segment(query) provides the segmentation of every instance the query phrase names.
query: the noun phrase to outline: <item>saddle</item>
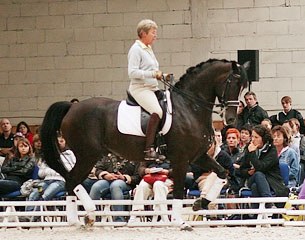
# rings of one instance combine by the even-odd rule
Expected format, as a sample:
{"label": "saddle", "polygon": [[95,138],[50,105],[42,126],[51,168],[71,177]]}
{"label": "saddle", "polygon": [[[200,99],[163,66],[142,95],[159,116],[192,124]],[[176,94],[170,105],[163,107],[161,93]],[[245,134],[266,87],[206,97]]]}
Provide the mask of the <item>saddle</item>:
{"label": "saddle", "polygon": [[[135,99],[132,96],[129,91],[127,91],[127,95],[126,104],[132,106],[140,106],[141,108],[141,128],[144,134],[145,132],[146,134],[146,127],[148,123],[150,117],[150,113],[149,113],[139,105]],[[158,130],[161,130],[166,120],[166,114],[168,106],[166,96],[164,91],[159,90],[154,92],[158,100],[159,104],[161,107],[163,114],[163,116],[161,120],[160,125]]]}

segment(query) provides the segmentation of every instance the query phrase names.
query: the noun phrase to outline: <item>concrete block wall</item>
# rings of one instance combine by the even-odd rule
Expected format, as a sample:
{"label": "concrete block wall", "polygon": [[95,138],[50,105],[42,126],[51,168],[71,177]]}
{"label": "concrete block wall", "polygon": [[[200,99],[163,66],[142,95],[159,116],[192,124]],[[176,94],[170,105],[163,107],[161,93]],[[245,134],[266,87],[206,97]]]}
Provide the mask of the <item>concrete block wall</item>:
{"label": "concrete block wall", "polygon": [[127,72],[127,53],[136,36],[136,25],[141,19],[150,18],[159,24],[158,39],[154,46],[154,50],[160,63],[161,71],[174,73],[177,79],[183,74],[187,68],[209,58],[223,58],[237,60],[237,49],[260,49],[260,81],[252,84],[252,88],[257,94],[261,105],[271,114],[280,110],[280,98],[284,95],[292,95],[294,107],[305,113],[304,85],[305,30],[305,2],[294,0],[267,1],[263,0],[89,0],[5,0],[0,2],[0,117],[8,117],[15,124],[24,119],[31,125],[40,124],[44,114],[49,105],[58,100],[69,100],[77,96],[80,100],[96,96],[110,97],[119,100],[123,99],[129,83]]}

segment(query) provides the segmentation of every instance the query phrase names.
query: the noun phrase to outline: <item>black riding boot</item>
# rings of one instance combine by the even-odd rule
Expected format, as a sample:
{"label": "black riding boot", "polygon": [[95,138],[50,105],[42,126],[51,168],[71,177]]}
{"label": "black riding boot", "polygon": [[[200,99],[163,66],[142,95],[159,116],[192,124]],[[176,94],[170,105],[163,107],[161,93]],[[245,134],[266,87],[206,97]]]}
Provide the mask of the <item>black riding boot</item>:
{"label": "black riding boot", "polygon": [[154,144],[156,133],[159,127],[160,119],[158,115],[159,114],[154,113],[152,115],[151,113],[150,119],[147,126],[146,135],[146,143],[145,152],[144,150],[145,155],[144,160],[151,161],[153,161],[157,159],[158,157],[158,153],[155,151]]}

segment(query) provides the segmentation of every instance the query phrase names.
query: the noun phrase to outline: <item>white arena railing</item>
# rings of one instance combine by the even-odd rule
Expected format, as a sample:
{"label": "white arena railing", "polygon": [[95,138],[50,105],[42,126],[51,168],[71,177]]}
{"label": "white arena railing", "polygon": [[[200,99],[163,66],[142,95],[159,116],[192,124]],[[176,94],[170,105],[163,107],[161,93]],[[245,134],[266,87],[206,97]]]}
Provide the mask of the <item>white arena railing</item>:
{"label": "white arena railing", "polygon": [[[97,220],[93,226],[103,226],[148,227],[177,226],[179,223],[175,220],[175,216],[181,216],[184,221],[195,227],[212,226],[248,226],[250,225],[258,227],[267,226],[305,226],[305,212],[304,208],[305,204],[305,200],[290,200],[285,197],[278,197],[274,198],[219,198],[214,202],[219,205],[219,210],[203,210],[194,212],[191,207],[195,199],[173,200],[160,201],[150,200],[141,201],[127,200],[93,200],[97,206],[96,215]],[[56,201],[0,201],[0,228],[17,227],[15,228],[30,227],[62,227],[69,226],[67,220],[66,203],[65,199]],[[138,221],[131,224],[124,222],[113,222],[112,216],[125,216],[127,220],[131,215],[137,216]],[[288,203],[292,204],[293,208],[276,207],[278,208],[265,208],[265,203],[276,203],[274,205]],[[133,204],[144,204],[147,210],[141,211],[131,211]],[[82,222],[86,213],[83,209],[81,204],[78,200],[78,215]],[[111,205],[122,205],[126,206],[124,211],[111,211]],[[158,211],[158,204],[165,204],[169,207],[167,211]],[[28,212],[24,211],[24,206],[35,206],[35,211]],[[19,221],[19,217],[31,217],[31,222],[23,222]],[[259,209],[253,209],[246,207],[253,203],[259,204]],[[244,216],[256,214],[258,216],[254,219],[248,219]],[[240,215],[241,219],[230,219],[230,215]],[[291,221],[290,217],[300,216],[298,221]],[[228,209],[226,206],[233,204],[239,207]],[[286,218],[282,218],[282,214],[286,214]],[[278,218],[273,218],[270,216],[278,216]]]}

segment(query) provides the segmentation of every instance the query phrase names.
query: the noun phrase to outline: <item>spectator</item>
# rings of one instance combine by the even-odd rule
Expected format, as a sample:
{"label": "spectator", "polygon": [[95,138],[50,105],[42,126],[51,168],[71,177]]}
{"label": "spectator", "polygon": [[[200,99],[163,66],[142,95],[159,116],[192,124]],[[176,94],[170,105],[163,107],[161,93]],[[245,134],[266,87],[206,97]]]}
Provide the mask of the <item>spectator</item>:
{"label": "spectator", "polygon": [[33,137],[33,150],[34,156],[36,160],[36,163],[39,163],[42,159],[42,151],[41,149],[42,145],[41,141],[40,136],[39,134],[35,134]]}
{"label": "spectator", "polygon": [[242,155],[241,152],[238,147],[240,140],[240,133],[238,129],[234,128],[229,128],[226,133],[226,143],[222,145],[221,149],[222,148],[225,152],[227,152],[232,159],[234,167],[235,168],[239,168],[239,163],[241,155]]}
{"label": "spectator", "polygon": [[[150,197],[154,197],[154,200],[159,201],[166,200],[169,192],[172,191],[173,183],[172,179],[170,177],[171,171],[171,167],[169,161],[166,160],[162,161],[157,161],[149,163],[145,162],[146,163],[141,163],[138,169],[139,174],[142,179],[136,189],[135,188],[134,200],[146,200]],[[147,182],[142,178],[147,174],[153,173],[157,170],[163,174],[169,177],[164,181],[156,181],[152,184]],[[167,211],[167,206],[164,204],[154,205],[154,210]],[[132,207],[132,211],[139,211],[144,210],[144,205],[135,205],[135,203]],[[135,216],[131,216],[128,223],[132,223],[138,220]],[[163,222],[164,221],[168,222],[170,220],[166,217],[162,216],[161,218]]]}
{"label": "spectator", "polygon": [[9,120],[5,118],[3,119],[2,119],[0,123],[2,132],[0,136],[0,158],[3,160],[0,162],[3,162],[6,156],[11,150],[11,149],[14,145],[14,135],[12,132],[12,126]]}
{"label": "spectator", "polygon": [[243,185],[243,181],[241,177],[239,167],[240,169],[240,164],[243,153],[242,148],[239,147],[240,139],[240,133],[238,129],[234,128],[229,128],[226,133],[226,144],[223,145],[222,148],[231,157],[235,171],[234,178],[235,183],[232,185],[232,189],[236,192]]}
{"label": "spectator", "polygon": [[31,145],[27,139],[23,138],[18,141],[16,153],[14,157],[9,161],[5,162],[1,168],[2,178],[0,181],[0,194],[7,194],[19,190],[24,182],[31,178],[35,165],[35,161],[33,157],[32,149]]}
{"label": "spectator", "polygon": [[271,130],[272,128],[272,123],[270,119],[266,118],[262,120],[261,125],[262,125]]}
{"label": "spectator", "polygon": [[5,162],[11,160],[14,156],[16,152],[17,148],[17,144],[19,140],[24,138],[24,135],[20,132],[16,132],[13,137],[14,141],[14,145],[13,146],[8,152],[6,155],[5,160]]}
{"label": "spectator", "polygon": [[285,163],[289,165],[289,182],[288,187],[295,187],[298,185],[299,177],[299,160],[297,154],[294,149],[292,149],[289,145],[289,136],[287,132],[283,126],[277,125],[279,126],[275,126],[272,130],[274,146],[276,147],[277,152],[280,164],[281,163]]}
{"label": "spectator", "polygon": [[[214,187],[214,182],[217,176],[209,166],[205,169],[201,168],[194,164],[191,164],[192,170],[194,176],[195,182],[193,188],[199,189],[201,193],[200,197],[205,199],[210,189]],[[211,157],[227,170],[229,182],[229,187],[233,190],[238,192],[239,185],[236,183],[235,178],[234,171],[233,162],[231,158],[228,153],[221,149],[217,144],[213,144],[211,148],[209,149],[208,154]],[[217,205],[211,201],[208,205],[208,210],[214,210],[218,209]],[[194,210],[199,210],[198,208]],[[198,207],[201,208],[201,206]],[[212,217],[215,218],[215,216]],[[205,160],[200,160],[203,161]]]}
{"label": "spectator", "polygon": [[268,118],[268,114],[267,113],[263,108],[258,105],[256,94],[254,92],[248,91],[250,92],[245,93],[244,98],[245,98],[246,106],[240,114],[238,119],[238,123],[237,126],[239,130],[243,125],[248,124],[252,126],[254,126],[260,124],[263,119]]}
{"label": "spectator", "polygon": [[291,119],[281,125],[284,127],[288,134],[289,138],[289,146],[296,151],[298,158],[299,162],[300,160],[300,133],[299,133],[295,123],[292,119]]}
{"label": "spectator", "polygon": [[100,159],[92,169],[87,178],[82,182],[82,186],[83,186],[89,195],[91,188],[94,183],[98,181],[98,179],[96,175],[97,166],[101,160]]}
{"label": "spectator", "polygon": [[237,112],[237,115],[240,115],[245,107],[245,103],[241,100],[239,100],[239,104]]}
{"label": "spectator", "polygon": [[23,121],[22,121],[18,123],[16,129],[17,132],[21,132],[29,141],[32,146],[33,144],[33,134],[30,129],[27,123]]}
{"label": "spectator", "polygon": [[[276,196],[280,196],[284,197],[288,196],[289,190],[285,185],[282,177],[280,173],[279,165],[279,161],[277,156],[277,152],[272,139],[271,131],[265,127],[261,125],[253,126],[252,133],[252,139],[250,143],[245,151],[245,155],[241,163],[240,169],[242,176],[246,178],[248,187],[251,189],[253,197],[272,197],[271,189],[273,190]],[[258,208],[258,205],[254,203],[254,207]],[[272,207],[268,203],[268,207]]]}
{"label": "spectator", "polygon": [[223,144],[222,141],[222,136],[221,131],[217,130],[215,130],[214,133],[216,143],[219,147]]}
{"label": "spectator", "polygon": [[278,114],[271,116],[270,119],[272,122],[273,126],[278,125],[282,125],[286,122],[292,118],[296,118],[299,121],[300,125],[300,133],[305,134],[305,127],[304,120],[300,112],[292,108],[292,100],[290,96],[284,96],[283,98],[282,96],[281,102],[283,109],[283,111],[278,113]]}
{"label": "spectator", "polygon": [[250,125],[246,124],[247,125],[242,126],[240,132],[240,140],[238,146],[240,152],[244,152],[245,147],[249,144],[251,140],[251,136],[252,128]]}
{"label": "spectator", "polygon": [[[119,158],[112,154],[108,154],[108,156],[104,157],[100,163],[99,167],[96,171],[96,175],[99,180],[92,185],[90,192],[90,197],[94,200],[98,200],[107,197],[109,193],[112,200],[124,200],[124,193],[134,189],[139,182],[140,178],[138,174],[136,174],[137,170],[137,166],[134,162]],[[124,205],[115,205],[112,207],[114,211],[123,211]],[[125,221],[124,217],[120,216],[115,216],[113,221],[119,222],[123,222]]]}
{"label": "spectator", "polygon": [[[52,200],[59,193],[65,191],[65,179],[58,173],[47,165],[47,164],[42,158],[37,164],[39,168],[38,173],[39,178],[44,180],[38,183],[37,187],[33,188],[27,200],[29,201],[46,200],[44,201]],[[70,171],[76,162],[76,158],[71,150],[69,150],[69,154],[63,155],[67,150],[65,139],[59,134],[57,138],[59,146],[61,153],[60,157],[62,162],[66,167]],[[27,206],[25,211],[34,211],[34,206]],[[34,217],[34,221],[38,218]]]}

